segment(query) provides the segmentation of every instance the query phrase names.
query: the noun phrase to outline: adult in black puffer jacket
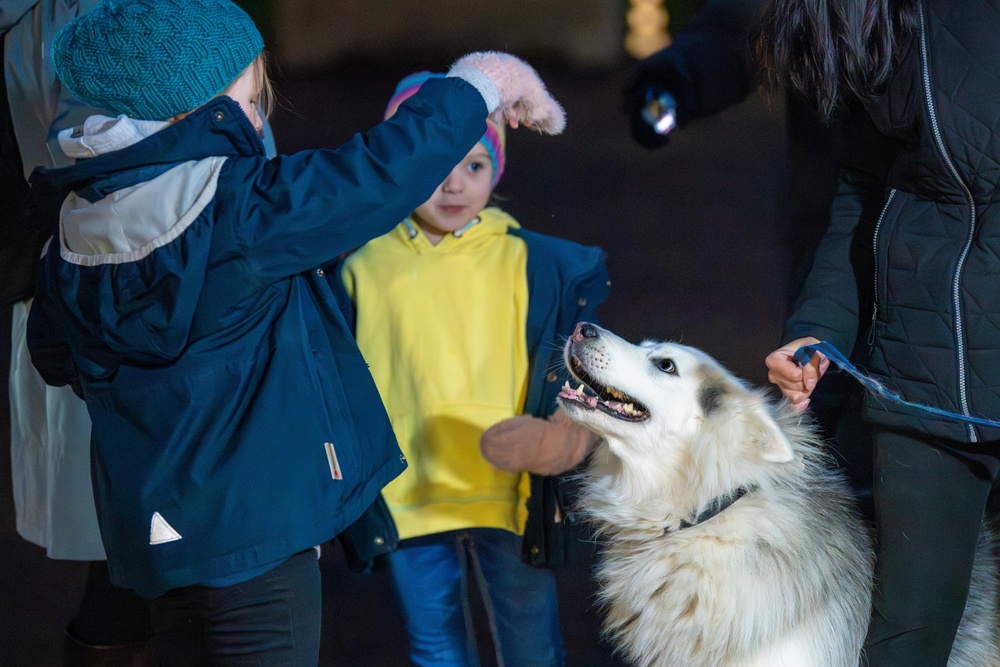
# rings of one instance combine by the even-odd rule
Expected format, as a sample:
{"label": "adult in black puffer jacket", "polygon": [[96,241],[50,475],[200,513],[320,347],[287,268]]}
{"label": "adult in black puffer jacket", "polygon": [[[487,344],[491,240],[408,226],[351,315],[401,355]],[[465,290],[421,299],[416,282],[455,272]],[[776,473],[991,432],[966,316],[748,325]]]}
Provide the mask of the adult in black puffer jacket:
{"label": "adult in black puffer jacket", "polygon": [[[770,9],[760,49],[777,79],[813,96],[825,114],[844,106],[856,106],[850,169],[845,170],[833,208],[830,229],[821,245],[807,284],[784,331],[785,344],[767,358],[771,379],[793,403],[803,408],[829,361],[817,355],[803,370],[791,358],[801,345],[823,339],[848,352],[858,334],[867,333],[868,344],[857,351],[859,365],[905,399],[962,415],[1000,419],[1000,134],[1000,4],[996,1],[904,0],[897,2],[850,0],[792,2],[777,0]],[[869,665],[945,665],[967,598],[972,562],[986,500],[1000,468],[1000,430],[927,417],[871,396],[865,413],[875,426],[875,498],[878,553],[873,618],[866,651]],[[861,27],[875,16],[871,34]]]}

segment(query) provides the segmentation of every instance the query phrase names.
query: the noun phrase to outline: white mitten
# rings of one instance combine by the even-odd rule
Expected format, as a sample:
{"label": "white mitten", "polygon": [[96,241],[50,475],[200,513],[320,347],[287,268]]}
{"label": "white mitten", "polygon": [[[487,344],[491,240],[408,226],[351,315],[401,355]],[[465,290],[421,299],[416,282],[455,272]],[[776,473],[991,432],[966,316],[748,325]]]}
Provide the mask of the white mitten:
{"label": "white mitten", "polygon": [[502,52],[489,51],[471,53],[459,59],[452,67],[451,74],[462,76],[461,70],[467,67],[477,69],[490,80],[499,94],[499,104],[490,117],[495,123],[515,128],[524,125],[542,133],[559,135],[565,127],[565,112],[550,94],[534,69],[516,56]]}

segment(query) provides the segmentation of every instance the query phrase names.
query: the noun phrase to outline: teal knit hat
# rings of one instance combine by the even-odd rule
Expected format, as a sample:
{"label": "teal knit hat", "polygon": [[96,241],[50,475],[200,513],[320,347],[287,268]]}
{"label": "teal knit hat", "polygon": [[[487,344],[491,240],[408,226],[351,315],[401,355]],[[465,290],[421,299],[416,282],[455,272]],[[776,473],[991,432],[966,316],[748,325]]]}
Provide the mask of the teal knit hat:
{"label": "teal knit hat", "polygon": [[67,88],[85,103],[111,112],[146,120],[164,120],[202,105],[227,87],[263,50],[263,39],[249,16],[229,0],[101,0],[93,9],[70,22],[53,39],[51,53],[56,73]]}

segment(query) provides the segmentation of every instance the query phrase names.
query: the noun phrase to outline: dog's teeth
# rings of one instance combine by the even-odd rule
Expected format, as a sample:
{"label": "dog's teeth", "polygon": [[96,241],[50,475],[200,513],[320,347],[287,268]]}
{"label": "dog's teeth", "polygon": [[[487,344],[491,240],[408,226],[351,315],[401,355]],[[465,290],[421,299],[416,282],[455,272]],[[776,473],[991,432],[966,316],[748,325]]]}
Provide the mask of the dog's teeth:
{"label": "dog's teeth", "polygon": [[577,389],[576,392],[581,395],[585,394],[584,389],[585,386],[582,382]]}
{"label": "dog's teeth", "polygon": [[624,410],[629,413],[633,413],[634,411],[634,405],[630,403],[624,405]]}
{"label": "dog's teeth", "polygon": [[562,388],[564,389],[571,390],[571,387],[568,381],[569,380],[566,380]]}

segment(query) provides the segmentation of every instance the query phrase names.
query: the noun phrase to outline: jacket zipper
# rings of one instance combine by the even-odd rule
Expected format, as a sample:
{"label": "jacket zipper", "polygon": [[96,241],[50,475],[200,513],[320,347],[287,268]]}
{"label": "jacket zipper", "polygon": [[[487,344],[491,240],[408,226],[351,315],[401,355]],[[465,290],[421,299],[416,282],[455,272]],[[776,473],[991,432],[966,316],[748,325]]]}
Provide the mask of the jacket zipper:
{"label": "jacket zipper", "polygon": [[[970,211],[969,232],[953,276],[952,287],[952,302],[954,317],[960,404],[963,416],[971,416],[968,404],[967,369],[964,339],[964,324],[961,307],[961,295],[960,278],[973,240],[976,227],[976,214],[975,201],[969,188],[963,180],[952,160],[944,144],[939,125],[933,98],[931,93],[924,7],[919,5],[921,64],[926,103],[937,148],[953,177],[964,193],[969,203]],[[969,423],[967,430],[971,442],[977,442],[978,438],[974,427]]]}
{"label": "jacket zipper", "polygon": [[868,343],[870,347],[874,345],[875,337],[875,325],[878,312],[880,291],[879,288],[879,234],[883,221],[888,210],[897,191],[894,187],[890,192],[881,212],[874,231],[873,242],[874,264],[874,296],[873,311],[871,321],[871,326],[868,339]]}

